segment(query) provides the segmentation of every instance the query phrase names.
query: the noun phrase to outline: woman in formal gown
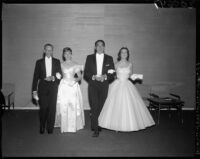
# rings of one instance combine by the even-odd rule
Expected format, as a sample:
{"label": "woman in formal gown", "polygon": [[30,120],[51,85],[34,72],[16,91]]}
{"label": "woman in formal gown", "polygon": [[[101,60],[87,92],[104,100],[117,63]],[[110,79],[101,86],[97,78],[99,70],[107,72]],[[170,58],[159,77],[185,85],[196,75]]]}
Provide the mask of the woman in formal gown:
{"label": "woman in formal gown", "polygon": [[[83,101],[81,92],[80,87],[78,82],[80,81],[82,77],[81,74],[82,66],[77,64],[76,62],[72,61],[72,49],[67,47],[63,49],[63,61],[64,61],[61,65],[61,66],[63,77],[60,82],[58,89],[57,101],[56,110],[56,114],[55,127],[60,127],[61,129],[61,133],[66,132],[75,132],[83,128],[85,124],[84,114],[83,105]],[[77,78],[75,78],[75,74],[77,74]]]}
{"label": "woman in formal gown", "polygon": [[128,79],[132,73],[132,64],[129,60],[129,52],[128,48],[124,47],[122,47],[119,52],[118,55],[118,61],[115,65],[116,72],[117,78],[109,87],[108,95],[98,119],[99,123],[99,127],[100,126],[107,129],[118,131],[137,131],[153,125],[156,123],[154,121],[144,102],[135,86]]}

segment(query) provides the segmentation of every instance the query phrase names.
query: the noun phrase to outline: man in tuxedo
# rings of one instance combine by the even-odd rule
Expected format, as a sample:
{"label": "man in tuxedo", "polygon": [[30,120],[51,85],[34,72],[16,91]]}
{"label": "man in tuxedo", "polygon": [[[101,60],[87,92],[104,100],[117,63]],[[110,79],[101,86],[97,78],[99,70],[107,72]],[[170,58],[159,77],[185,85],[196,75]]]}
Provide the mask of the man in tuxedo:
{"label": "man in tuxedo", "polygon": [[57,59],[53,57],[53,45],[51,44],[45,44],[44,47],[44,56],[43,58],[36,61],[36,63],[34,73],[33,82],[32,87],[33,97],[39,104],[40,108],[39,112],[40,122],[40,134],[42,134],[45,132],[45,128],[47,129],[48,133],[48,134],[52,134],[54,126],[55,118],[56,107],[57,95],[58,86],[60,81],[61,75],[61,68],[60,61]]}
{"label": "man in tuxedo", "polygon": [[95,53],[87,56],[86,63],[85,62],[84,77],[87,82],[88,82],[89,98],[90,105],[91,109],[91,128],[94,132],[92,136],[94,137],[98,137],[99,136],[99,132],[101,129],[98,125],[98,118],[103,106],[107,96],[109,84],[114,78],[113,74],[108,74],[108,70],[110,69],[114,70],[114,66],[113,59],[112,57],[104,53],[105,47],[105,42],[102,40],[97,40],[95,43]]}

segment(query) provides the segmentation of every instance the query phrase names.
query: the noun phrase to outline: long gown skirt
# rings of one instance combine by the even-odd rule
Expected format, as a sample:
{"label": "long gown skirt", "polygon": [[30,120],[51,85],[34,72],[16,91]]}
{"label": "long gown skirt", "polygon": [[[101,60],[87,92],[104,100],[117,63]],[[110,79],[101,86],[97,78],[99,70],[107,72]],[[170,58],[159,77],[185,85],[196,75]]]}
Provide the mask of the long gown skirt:
{"label": "long gown skirt", "polygon": [[83,107],[82,96],[79,84],[77,83],[73,84],[73,81],[66,81],[62,79],[59,86],[58,90],[57,101],[56,114],[55,127],[61,127],[61,132],[75,132],[83,128],[85,124],[84,113]]}
{"label": "long gown skirt", "polygon": [[129,80],[122,81],[118,79],[111,84],[109,89],[108,96],[103,107],[98,120],[101,127],[117,131],[137,131],[153,125],[155,124],[155,123],[151,115],[144,102],[136,88]]}

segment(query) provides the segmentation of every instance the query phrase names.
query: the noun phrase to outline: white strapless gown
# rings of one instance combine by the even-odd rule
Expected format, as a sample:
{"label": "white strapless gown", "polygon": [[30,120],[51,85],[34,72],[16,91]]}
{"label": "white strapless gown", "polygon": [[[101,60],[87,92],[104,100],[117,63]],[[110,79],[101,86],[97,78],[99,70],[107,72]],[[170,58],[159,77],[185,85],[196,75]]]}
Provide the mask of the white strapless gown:
{"label": "white strapless gown", "polygon": [[65,68],[62,64],[61,66],[63,74],[63,79],[61,79],[58,89],[57,99],[56,112],[55,127],[60,127],[61,129],[61,133],[66,132],[75,132],[83,128],[85,124],[84,112],[83,105],[83,101],[80,87],[78,83],[74,81],[74,74],[78,71],[80,71],[81,67],[80,65],[76,65],[69,68]]}
{"label": "white strapless gown", "polygon": [[98,119],[99,125],[101,127],[117,131],[137,131],[153,125],[155,124],[155,123],[150,113],[135,86],[128,80],[130,72],[130,65],[127,67],[123,68],[119,68],[115,71],[117,71],[117,78],[109,87],[108,95],[101,112]]}

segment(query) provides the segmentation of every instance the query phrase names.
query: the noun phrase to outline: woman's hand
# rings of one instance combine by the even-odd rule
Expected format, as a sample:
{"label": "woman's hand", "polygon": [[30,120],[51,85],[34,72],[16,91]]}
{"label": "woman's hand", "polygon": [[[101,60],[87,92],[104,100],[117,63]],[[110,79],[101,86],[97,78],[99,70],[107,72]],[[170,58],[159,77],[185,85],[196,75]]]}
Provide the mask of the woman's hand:
{"label": "woman's hand", "polygon": [[78,82],[82,79],[82,75],[80,71],[78,71],[77,73],[76,71],[77,77],[75,79],[76,82]]}
{"label": "woman's hand", "polygon": [[75,78],[75,82],[78,82],[82,79],[77,78]]}

